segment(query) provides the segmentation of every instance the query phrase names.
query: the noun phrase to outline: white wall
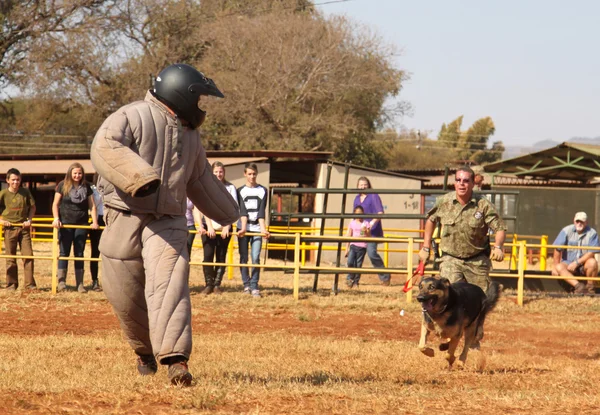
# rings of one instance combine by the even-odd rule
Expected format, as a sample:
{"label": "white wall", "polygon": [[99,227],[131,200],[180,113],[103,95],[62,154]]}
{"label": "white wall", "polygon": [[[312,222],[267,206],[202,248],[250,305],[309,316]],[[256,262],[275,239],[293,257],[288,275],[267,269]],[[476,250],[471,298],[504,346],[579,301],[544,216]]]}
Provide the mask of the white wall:
{"label": "white wall", "polygon": [[[349,172],[348,189],[356,189],[359,177],[364,176],[370,180],[373,189],[389,189],[406,190],[410,189],[421,190],[421,180],[395,176],[380,172],[375,172],[352,167]],[[421,210],[421,199],[419,194],[411,195],[401,194],[397,195],[391,194],[380,194],[385,213],[408,214],[419,214]],[[420,220],[416,219],[383,219],[382,223],[385,234],[402,235],[418,237],[419,233],[400,233],[394,229],[406,229],[419,230]],[[345,169],[344,165],[333,165],[331,175],[330,188],[343,188]],[[341,213],[343,194],[330,194],[328,200],[327,213]],[[390,253],[389,266],[400,266],[406,264],[406,253]],[[321,164],[318,169],[317,188],[325,188],[327,175],[327,164]],[[317,194],[315,198],[315,213],[323,213],[324,194]],[[335,251],[323,251],[322,261],[334,263],[337,255]],[[348,194],[346,198],[345,213],[352,213],[354,197],[358,194]],[[325,227],[335,227],[335,233],[339,228],[340,219],[327,219]],[[401,249],[406,249],[406,244],[390,244],[390,248]],[[321,220],[314,220],[314,227],[320,228]],[[344,223],[344,234],[350,220],[346,219]],[[370,261],[366,258],[364,266],[371,266]],[[380,247],[380,254],[383,259],[383,243]],[[345,263],[343,255],[340,262]],[[335,242],[329,246],[338,246]]]}

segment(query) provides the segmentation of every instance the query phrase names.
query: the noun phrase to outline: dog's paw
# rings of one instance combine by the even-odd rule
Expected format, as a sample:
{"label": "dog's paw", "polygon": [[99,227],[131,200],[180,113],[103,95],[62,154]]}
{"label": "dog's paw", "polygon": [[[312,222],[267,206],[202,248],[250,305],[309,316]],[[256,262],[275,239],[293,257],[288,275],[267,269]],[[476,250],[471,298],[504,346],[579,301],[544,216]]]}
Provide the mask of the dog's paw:
{"label": "dog's paw", "polygon": [[456,363],[455,365],[456,369],[463,370],[465,369],[465,362],[459,359]]}
{"label": "dog's paw", "polygon": [[431,348],[427,347],[423,347],[419,349],[422,353],[429,357],[434,357],[434,350]]}
{"label": "dog's paw", "polygon": [[442,351],[447,351],[449,348],[449,342],[445,343],[441,343],[439,346],[439,350]]}

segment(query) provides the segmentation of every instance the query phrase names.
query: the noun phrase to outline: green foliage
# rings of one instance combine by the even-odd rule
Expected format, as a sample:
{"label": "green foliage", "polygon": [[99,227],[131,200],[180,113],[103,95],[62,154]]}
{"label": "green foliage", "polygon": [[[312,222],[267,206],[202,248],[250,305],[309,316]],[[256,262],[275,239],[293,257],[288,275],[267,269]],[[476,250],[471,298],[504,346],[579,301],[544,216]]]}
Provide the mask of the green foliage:
{"label": "green foliage", "polygon": [[443,124],[438,135],[438,140],[443,143],[449,147],[457,147],[460,140],[461,134],[461,127],[463,119],[462,115],[447,125]]}
{"label": "green foliage", "polygon": [[386,153],[390,170],[409,169],[438,169],[449,164],[454,164],[457,156],[455,151],[448,148],[438,140],[429,139],[426,131],[419,134],[414,130],[404,130],[395,136],[387,135],[393,137],[393,143]]}
{"label": "green foliage", "polygon": [[[272,149],[333,151],[336,159],[381,168],[386,166],[385,154],[373,140],[377,129],[390,115],[383,102],[399,93],[405,74],[393,65],[394,50],[377,37],[344,18],[323,18],[309,0],[210,0],[199,2],[155,0],[102,1],[71,30],[23,41],[26,65],[16,66],[11,81],[33,98],[28,102],[30,114],[17,113],[4,125],[18,125],[30,131],[93,135],[103,119],[120,106],[144,98],[151,77],[169,64],[179,62],[194,65],[214,80],[227,97],[223,100],[208,99],[201,102],[209,117],[202,128],[207,149]],[[84,0],[74,0],[74,5],[84,11]],[[22,13],[11,18],[26,22],[27,15]]]}
{"label": "green foliage", "polygon": [[386,169],[388,166],[388,159],[386,156],[386,146],[374,140],[369,136],[357,132],[347,136],[337,147],[334,156],[338,160],[343,162],[348,161],[358,165],[379,169]]}
{"label": "green foliage", "polygon": [[488,140],[495,132],[495,126],[491,117],[485,117],[475,121],[471,127],[465,131],[461,131],[463,116],[460,116],[447,125],[443,124],[440,130],[438,137],[439,142],[450,148],[455,149],[457,157],[462,160],[472,160],[480,163],[497,161],[501,159],[504,148],[502,142],[495,142],[492,149],[487,149]]}

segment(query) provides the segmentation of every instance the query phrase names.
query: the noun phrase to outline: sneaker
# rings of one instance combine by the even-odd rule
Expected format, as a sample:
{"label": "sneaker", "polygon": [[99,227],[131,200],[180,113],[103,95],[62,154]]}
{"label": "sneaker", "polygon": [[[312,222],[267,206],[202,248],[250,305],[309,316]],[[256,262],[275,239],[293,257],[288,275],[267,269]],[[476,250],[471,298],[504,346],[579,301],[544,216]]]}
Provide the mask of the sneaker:
{"label": "sneaker", "polygon": [[352,288],[354,286],[354,282],[353,281],[348,279],[347,281],[346,279],[346,284],[348,288]]}
{"label": "sneaker", "polygon": [[249,287],[244,287],[243,292],[243,294],[247,294],[250,295],[251,293],[251,291]]}
{"label": "sneaker", "polygon": [[15,284],[11,284],[6,287],[7,292],[8,291],[16,291],[17,289],[17,285]]}
{"label": "sneaker", "polygon": [[82,282],[81,284],[78,285],[77,290],[80,293],[87,293],[87,291],[84,286]]}
{"label": "sneaker", "polygon": [[189,371],[188,366],[186,361],[183,361],[171,364],[170,364],[168,368],[168,377],[170,380],[171,384],[181,386],[190,386],[192,382],[193,378],[192,374]]}
{"label": "sneaker", "polygon": [[102,289],[99,285],[98,280],[93,280],[91,288],[91,290],[97,292],[101,292],[102,290]]}
{"label": "sneaker", "polygon": [[219,286],[215,286],[213,290],[213,294],[217,295],[221,295],[223,292],[220,288]]}
{"label": "sneaker", "polygon": [[207,295],[213,293],[214,288],[211,286],[207,285],[201,292],[200,294]]}
{"label": "sneaker", "polygon": [[257,289],[253,290],[251,292],[252,297],[259,298],[261,297],[260,291]]}
{"label": "sneaker", "polygon": [[59,292],[65,291],[67,287],[66,288],[66,283],[61,281],[61,282],[58,283],[57,290]]}
{"label": "sneaker", "polygon": [[390,286],[390,282],[391,284],[390,280],[384,280],[386,281],[382,281],[381,284],[383,286]]}
{"label": "sneaker", "polygon": [[593,284],[587,284],[586,287],[587,294],[594,295],[595,295],[596,292],[595,287]]}
{"label": "sneaker", "polygon": [[37,286],[35,284],[31,284],[31,285],[26,286],[25,289],[26,290],[37,290]]}
{"label": "sneaker", "polygon": [[158,368],[157,363],[153,355],[143,355],[138,357],[137,367],[138,373],[142,376],[149,376],[153,375],[157,372]]}

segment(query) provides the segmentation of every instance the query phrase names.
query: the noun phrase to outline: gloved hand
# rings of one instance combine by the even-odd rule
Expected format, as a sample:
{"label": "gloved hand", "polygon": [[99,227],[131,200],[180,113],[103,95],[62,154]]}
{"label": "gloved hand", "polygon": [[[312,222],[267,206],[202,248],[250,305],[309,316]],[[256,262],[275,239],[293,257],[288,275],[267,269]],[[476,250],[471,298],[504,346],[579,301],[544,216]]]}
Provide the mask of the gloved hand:
{"label": "gloved hand", "polygon": [[429,259],[430,255],[430,248],[427,248],[423,247],[419,252],[418,257],[419,255],[419,259],[424,263],[427,263]]}
{"label": "gloved hand", "polygon": [[498,247],[494,247],[492,250],[490,257],[491,260],[499,262],[503,261],[504,257],[504,250]]}
{"label": "gloved hand", "polygon": [[138,189],[133,196],[134,197],[143,197],[148,196],[153,193],[156,192],[160,185],[161,181],[157,179],[153,181],[152,181]]}

